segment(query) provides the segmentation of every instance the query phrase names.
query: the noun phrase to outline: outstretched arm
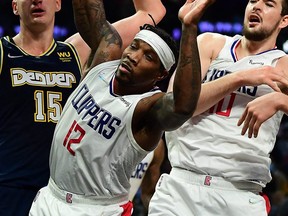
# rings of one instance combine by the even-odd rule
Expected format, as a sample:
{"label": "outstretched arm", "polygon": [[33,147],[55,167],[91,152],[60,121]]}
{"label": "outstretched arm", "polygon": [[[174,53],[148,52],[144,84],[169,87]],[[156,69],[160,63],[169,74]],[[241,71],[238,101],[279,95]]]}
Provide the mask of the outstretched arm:
{"label": "outstretched arm", "polygon": [[236,72],[222,77],[213,81],[202,84],[202,87],[197,109],[194,114],[194,116],[199,114],[207,110],[218,102],[228,94],[236,90],[242,86],[257,86],[263,84],[267,84],[276,91],[280,92],[280,90],[276,83],[276,82],[280,82],[286,85],[288,84],[288,79],[286,78],[284,73],[273,67],[267,66],[263,66],[265,67],[260,67],[256,69],[251,69],[243,71]]}
{"label": "outstretched arm", "polygon": [[134,137],[141,147],[146,150],[151,150],[155,148],[164,131],[175,130],[191,117],[196,108],[201,88],[201,69],[197,39],[197,31],[198,23],[205,11],[215,0],[187,0],[185,4],[180,8],[178,16],[182,24],[182,34],[180,44],[179,58],[175,74],[174,87],[173,92],[155,94],[152,96],[141,100],[137,105],[133,118],[133,129]]}
{"label": "outstretched arm", "polygon": [[164,128],[164,130],[172,130],[182,125],[193,113],[195,111],[201,87],[201,68],[197,40],[197,29],[198,23],[208,6],[214,2],[214,0],[187,0],[185,4],[180,8],[178,16],[182,24],[182,35],[180,43],[180,49],[179,58],[175,75],[173,87],[173,92],[168,93],[157,102],[153,109],[157,111],[157,119],[159,122],[160,128]]}
{"label": "outstretched arm", "polygon": [[[133,0],[134,5],[136,12],[135,14],[131,16],[118,21],[112,24],[119,33],[123,43],[121,50],[123,51],[131,42],[136,34],[139,30],[139,27],[146,23],[153,24],[152,19],[147,14],[151,14],[157,25],[161,21],[165,14],[166,10],[161,1],[162,0]],[[78,32],[67,39],[65,42],[69,42],[75,46],[80,58],[82,69],[84,69],[90,55],[91,49],[82,38]]]}

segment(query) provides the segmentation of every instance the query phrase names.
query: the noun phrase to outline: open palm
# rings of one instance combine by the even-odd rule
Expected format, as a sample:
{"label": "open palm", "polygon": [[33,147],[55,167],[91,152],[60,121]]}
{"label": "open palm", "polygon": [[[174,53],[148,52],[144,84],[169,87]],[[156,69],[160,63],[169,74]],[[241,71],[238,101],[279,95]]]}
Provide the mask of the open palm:
{"label": "open palm", "polygon": [[215,0],[187,0],[185,4],[180,8],[178,15],[178,17],[182,23],[188,25],[192,24],[196,24],[197,25],[198,23],[205,11]]}

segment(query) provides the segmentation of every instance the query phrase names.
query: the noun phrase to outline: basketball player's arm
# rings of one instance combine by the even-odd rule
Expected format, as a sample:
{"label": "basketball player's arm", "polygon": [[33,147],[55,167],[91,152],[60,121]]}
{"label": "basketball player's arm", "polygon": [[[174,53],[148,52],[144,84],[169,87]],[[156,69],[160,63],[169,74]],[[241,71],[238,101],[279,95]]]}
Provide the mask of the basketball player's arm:
{"label": "basketball player's arm", "polygon": [[106,16],[102,0],[72,0],[75,24],[77,29],[81,36],[87,44],[91,49],[91,54],[93,58],[91,65],[88,67],[93,67],[103,62],[112,60],[119,59],[121,55],[122,43],[120,36],[114,27],[106,20]]}
{"label": "basketball player's arm", "polygon": [[[235,72],[212,81],[202,84],[200,96],[198,102],[197,108],[192,116],[198,115],[206,111],[217,103],[227,95],[231,93],[241,87],[246,85],[255,86],[262,84],[266,84],[273,88],[276,91],[280,91],[280,88],[275,84],[278,82],[287,87],[287,75],[282,71],[273,67],[266,66],[264,67],[260,67],[256,69],[250,69],[245,71],[241,71]],[[198,36],[198,44],[201,62],[202,80],[205,76],[207,71],[212,60],[216,58],[223,47],[225,43],[225,36],[213,33],[206,33]],[[168,91],[172,91],[173,87],[173,75],[169,83]],[[207,49],[208,46],[212,49]]]}
{"label": "basketball player's arm", "polygon": [[[214,0],[208,0],[192,1],[188,0],[179,10],[178,17],[182,23],[182,34],[180,42],[179,60],[177,66],[174,84],[174,91],[167,93],[158,93],[140,100],[137,105],[134,112],[132,124],[132,129],[134,137],[138,144],[144,149],[148,151],[154,150],[165,131],[173,130],[179,127],[187,120],[191,117],[196,107],[201,87],[201,69],[197,43],[197,33],[198,23],[205,10]],[[163,68],[163,71],[159,71],[159,74],[166,72]]]}
{"label": "basketball player's arm", "polygon": [[155,191],[155,187],[159,178],[161,174],[161,170],[160,169],[165,157],[165,144],[163,139],[160,139],[158,145],[154,151],[154,155],[153,159],[148,168],[141,184],[141,199],[144,207],[148,210],[148,206],[151,199]]}
{"label": "basketball player's arm", "polygon": [[197,40],[197,29],[198,23],[205,10],[214,0],[204,0],[202,1],[188,1],[179,9],[178,17],[182,24],[182,34],[180,44],[179,58],[175,74],[173,85],[173,91],[167,93],[156,102],[152,109],[152,113],[154,116],[150,119],[156,119],[155,126],[167,130],[174,130],[183,124],[193,113],[195,111],[201,87],[201,68]]}
{"label": "basketball player's arm", "polygon": [[[135,14],[123,19],[116,22],[112,24],[119,33],[123,43],[122,51],[130,44],[137,32],[139,32],[139,27],[146,23],[153,24],[153,20],[149,16],[150,13],[157,25],[161,21],[164,16],[166,12],[166,8],[162,4],[161,0],[133,0],[134,5],[136,12]],[[78,32],[65,40],[75,46],[81,61],[82,69],[84,69],[87,63],[91,50],[90,48],[82,38]]]}
{"label": "basketball player's arm", "polygon": [[[243,125],[241,133],[243,136],[248,130],[248,136],[250,139],[253,135],[255,138],[258,136],[259,130],[262,124],[276,113],[276,112],[281,111],[288,114],[288,86],[280,83],[279,86],[283,92],[273,92],[262,96],[255,99],[249,103],[247,105],[243,113],[238,122],[238,126]],[[281,58],[278,62],[276,68],[284,68],[284,72],[288,77],[288,57],[287,55]]]}
{"label": "basketball player's arm", "polygon": [[[246,85],[255,86],[263,84],[267,84],[276,91],[280,93],[280,88],[276,85],[276,81],[280,82],[285,85],[287,85],[288,81],[284,74],[280,72],[276,69],[272,67],[267,66],[259,68],[247,70],[245,71],[241,71],[227,75],[215,80],[202,84],[200,96],[198,102],[197,108],[192,116],[196,116],[206,111],[226,96],[241,87]],[[168,90],[171,91],[173,80],[169,81],[169,86]]]}
{"label": "basketball player's arm", "polygon": [[243,126],[241,134],[244,135],[248,130],[248,138],[252,138],[253,135],[255,139],[258,135],[259,129],[263,122],[264,122],[274,115],[276,112],[280,110],[288,114],[288,97],[287,95],[282,93],[283,92],[274,92],[267,94],[257,98],[247,104],[247,105],[244,112],[238,122],[238,126],[241,126],[243,123]]}
{"label": "basketball player's arm", "polygon": [[179,10],[178,17],[182,23],[182,34],[180,44],[179,58],[175,75],[173,92],[158,94],[154,94],[153,96],[143,99],[138,103],[134,113],[132,126],[134,137],[139,145],[144,149],[149,151],[156,147],[164,131],[174,130],[181,126],[183,123],[191,117],[196,107],[201,87],[201,68],[197,43],[197,33],[198,23],[206,8],[215,0],[208,0],[192,1],[188,0]]}
{"label": "basketball player's arm", "polygon": [[226,96],[238,89],[242,86],[257,86],[263,84],[267,84],[276,91],[281,92],[275,81],[288,84],[288,80],[283,74],[279,74],[277,70],[273,67],[268,66],[264,66],[254,69],[250,69],[248,70],[235,72],[224,76],[215,80],[202,84],[202,87],[196,111],[194,112],[194,116],[204,112],[210,108],[217,103]]}

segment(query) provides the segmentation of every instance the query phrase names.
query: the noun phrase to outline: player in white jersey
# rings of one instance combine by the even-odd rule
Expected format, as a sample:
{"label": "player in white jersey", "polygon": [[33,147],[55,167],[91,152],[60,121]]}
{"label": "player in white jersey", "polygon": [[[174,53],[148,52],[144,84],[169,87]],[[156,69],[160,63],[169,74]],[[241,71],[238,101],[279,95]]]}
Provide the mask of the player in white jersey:
{"label": "player in white jersey", "polygon": [[76,215],[131,215],[131,204],[128,199],[128,194],[130,186],[129,179],[135,166],[144,158],[147,153],[155,148],[164,131],[175,129],[191,117],[196,107],[201,85],[201,70],[196,37],[197,33],[197,23],[205,10],[214,0],[187,1],[179,11],[178,17],[182,22],[182,34],[179,59],[175,77],[175,89],[173,93],[164,93],[157,90],[155,83],[167,76],[169,71],[177,61],[177,45],[170,35],[158,28],[151,25],[144,25],[131,43],[122,54],[121,47],[121,39],[113,27],[106,21],[104,9],[102,0],[73,0],[73,6],[76,25],[81,35],[95,53],[87,75],[68,99],[54,133],[50,156],[50,180],[48,186],[41,189],[31,207],[30,214],[39,216]]}
{"label": "player in white jersey", "polygon": [[[177,130],[166,133],[166,140],[168,151],[168,155],[172,168],[171,173],[161,176],[149,206],[149,215],[181,215],[197,216],[201,215],[210,216],[214,215],[229,216],[264,216],[268,215],[269,205],[267,197],[260,195],[263,187],[271,180],[269,155],[273,148],[283,112],[279,111],[263,124],[258,134],[253,125],[257,117],[251,119],[250,112],[245,112],[246,106],[256,98],[268,102],[266,95],[273,94],[282,94],[276,82],[280,83],[287,87],[288,63],[287,54],[275,48],[276,40],[280,30],[288,25],[288,0],[282,0],[269,1],[261,0],[251,1],[247,4],[244,21],[243,36],[229,37],[214,33],[204,33],[198,37],[198,42],[201,62],[203,83],[197,107],[192,118],[187,121]],[[238,126],[244,121],[243,132]],[[244,134],[248,128],[248,135]]]}

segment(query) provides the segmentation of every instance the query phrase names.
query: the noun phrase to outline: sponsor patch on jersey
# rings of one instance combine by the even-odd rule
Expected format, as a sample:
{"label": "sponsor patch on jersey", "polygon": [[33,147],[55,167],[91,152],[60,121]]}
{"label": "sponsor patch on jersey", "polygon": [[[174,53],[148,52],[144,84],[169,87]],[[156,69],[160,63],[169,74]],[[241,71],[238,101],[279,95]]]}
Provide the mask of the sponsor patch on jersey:
{"label": "sponsor patch on jersey", "polygon": [[72,58],[70,52],[57,52],[57,56],[58,55],[60,60],[63,62],[71,62],[72,60]]}
{"label": "sponsor patch on jersey", "polygon": [[258,62],[251,59],[249,60],[249,64],[253,65],[257,64],[258,65],[264,65],[264,62]]}

